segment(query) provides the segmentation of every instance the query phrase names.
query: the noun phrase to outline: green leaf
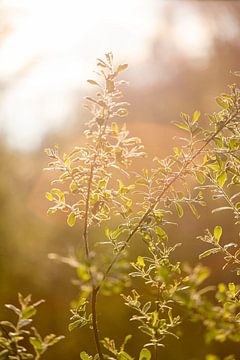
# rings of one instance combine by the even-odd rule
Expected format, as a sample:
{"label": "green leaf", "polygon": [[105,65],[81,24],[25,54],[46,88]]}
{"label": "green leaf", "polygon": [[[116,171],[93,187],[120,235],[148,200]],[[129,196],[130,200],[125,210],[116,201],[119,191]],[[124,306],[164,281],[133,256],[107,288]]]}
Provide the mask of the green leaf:
{"label": "green leaf", "polygon": [[126,344],[127,344],[132,337],[132,335],[130,334],[128,335],[126,335],[122,345],[121,348],[123,351]]}
{"label": "green leaf", "polygon": [[13,329],[14,330],[16,330],[15,326],[10,322],[8,321],[1,321],[0,323],[1,325],[9,327]]}
{"label": "green leaf", "polygon": [[78,188],[77,183],[74,181],[72,181],[69,186],[70,191],[72,192],[76,192],[76,191]]}
{"label": "green leaf", "polygon": [[218,291],[221,293],[225,294],[226,292],[226,285],[223,283],[219,283],[218,286]]}
{"label": "green leaf", "polygon": [[40,340],[35,337],[30,337],[30,342],[31,344],[37,352],[37,353],[41,353],[41,352],[43,349],[43,344]]}
{"label": "green leaf", "polygon": [[143,312],[146,313],[148,312],[151,306],[151,302],[149,301],[146,303],[145,303],[142,309]]}
{"label": "green leaf", "polygon": [[142,257],[140,256],[138,256],[137,261],[137,262],[141,267],[145,267],[145,263]]}
{"label": "green leaf", "polygon": [[233,298],[234,297],[236,296],[236,288],[234,283],[229,283],[228,286],[228,288]]}
{"label": "green leaf", "polygon": [[227,175],[226,171],[224,171],[218,176],[217,180],[220,187],[224,187],[223,186],[225,183],[227,179]]}
{"label": "green leaf", "polygon": [[22,314],[21,313],[21,310],[14,306],[15,305],[9,304],[5,304],[5,307],[13,311],[18,315]]}
{"label": "green leaf", "polygon": [[156,227],[154,231],[155,231],[155,232],[162,240],[166,241],[168,240],[168,236],[165,231],[161,228],[160,227]]}
{"label": "green leaf", "polygon": [[216,243],[219,243],[222,233],[222,227],[220,226],[216,226],[214,229],[214,236],[216,240]]}
{"label": "green leaf", "polygon": [[51,193],[47,192],[45,195],[48,200],[53,201],[54,199],[53,195]]}
{"label": "green leaf", "polygon": [[[65,162],[66,167],[69,168],[71,164],[71,159],[67,157],[64,162]],[[65,174],[64,173],[64,175],[65,175]]]}
{"label": "green leaf", "polygon": [[201,259],[208,256],[212,254],[218,253],[218,252],[222,250],[218,248],[213,248],[211,249],[210,249],[206,251],[199,255],[199,259]]}
{"label": "green leaf", "polygon": [[144,333],[145,333],[150,336],[153,336],[153,330],[150,328],[146,326],[140,326],[139,329]]}
{"label": "green leaf", "polygon": [[133,360],[133,359],[129,354],[124,351],[120,351],[120,353],[118,353],[118,360]]}
{"label": "green leaf", "polygon": [[212,213],[214,213],[227,210],[232,210],[232,207],[223,206],[225,207],[220,207],[212,210]]}
{"label": "green leaf", "polygon": [[204,184],[205,180],[205,176],[201,173],[202,172],[196,171],[196,173],[195,173],[197,181],[201,184]]}
{"label": "green leaf", "polygon": [[58,196],[60,200],[64,202],[64,195],[62,191],[60,189],[54,188],[53,190],[52,188],[52,193]]}
{"label": "green leaf", "polygon": [[27,326],[32,323],[32,319],[23,319],[19,320],[18,324],[18,328],[20,329]]}
{"label": "green leaf", "polygon": [[219,357],[216,356],[212,354],[208,354],[206,357],[206,360],[219,360]]}
{"label": "green leaf", "polygon": [[56,207],[51,207],[53,208],[49,208],[47,212],[48,216],[49,215],[56,213],[57,209]]}
{"label": "green leaf", "polygon": [[116,122],[112,122],[111,127],[114,133],[114,135],[118,136],[117,135],[119,134],[119,130],[118,126]]}
{"label": "green leaf", "polygon": [[67,222],[70,227],[73,227],[75,225],[76,221],[76,217],[74,213],[72,212],[68,215]]}
{"label": "green leaf", "polygon": [[29,319],[30,318],[36,314],[36,310],[33,306],[30,306],[26,307],[23,311],[22,317],[25,319]]}
{"label": "green leaf", "polygon": [[93,358],[93,357],[89,355],[84,351],[80,353],[80,358],[83,360],[92,360]]}
{"label": "green leaf", "polygon": [[74,330],[76,328],[81,327],[83,326],[83,322],[82,319],[79,319],[73,322],[68,325],[68,329],[70,332]]}
{"label": "green leaf", "polygon": [[152,314],[152,319],[151,323],[154,328],[157,324],[157,321],[159,317],[159,315],[158,311],[155,310]]}
{"label": "green leaf", "polygon": [[200,111],[197,111],[197,109],[194,113],[193,117],[192,124],[195,124],[198,120],[200,116]]}
{"label": "green leaf", "polygon": [[50,346],[52,346],[56,344],[60,341],[66,337],[62,336],[57,336],[54,334],[49,334],[51,335],[47,335],[44,339],[44,342],[48,344],[48,348]]}
{"label": "green leaf", "polygon": [[[0,360],[8,360],[9,358],[8,354],[9,356],[9,350],[7,349],[3,349],[5,350],[0,351]],[[6,346],[8,345],[7,343],[7,339],[6,342]],[[4,342],[3,345],[5,345]]]}
{"label": "green leaf", "polygon": [[188,204],[192,212],[197,219],[199,219],[200,216],[199,213],[198,213],[196,208],[193,204],[189,203]]}
{"label": "green leaf", "polygon": [[183,215],[184,214],[182,206],[178,203],[175,203],[176,208],[178,213],[179,218],[181,218]]}
{"label": "green leaf", "polygon": [[142,277],[142,273],[140,272],[133,272],[129,274],[131,275],[129,276],[134,277]]}
{"label": "green leaf", "polygon": [[175,122],[174,124],[176,124],[174,125],[181,129],[189,132],[190,131],[188,126],[182,123]]}
{"label": "green leaf", "polygon": [[87,270],[87,266],[86,268],[85,266],[81,264],[77,269],[77,274],[79,278],[83,281],[88,281],[90,278],[90,276]]}
{"label": "green leaf", "polygon": [[107,228],[105,230],[105,234],[109,240],[111,239],[110,230],[111,229]]}
{"label": "green leaf", "polygon": [[111,233],[111,238],[112,240],[116,240],[119,236],[121,234],[122,230],[119,226],[118,228]]}
{"label": "green leaf", "polygon": [[218,97],[217,96],[216,101],[220,107],[225,108],[223,109],[228,109],[229,106],[227,102],[222,99],[222,97]]}
{"label": "green leaf", "polygon": [[150,360],[151,358],[151,353],[148,349],[144,348],[143,348],[140,353],[139,360]]}

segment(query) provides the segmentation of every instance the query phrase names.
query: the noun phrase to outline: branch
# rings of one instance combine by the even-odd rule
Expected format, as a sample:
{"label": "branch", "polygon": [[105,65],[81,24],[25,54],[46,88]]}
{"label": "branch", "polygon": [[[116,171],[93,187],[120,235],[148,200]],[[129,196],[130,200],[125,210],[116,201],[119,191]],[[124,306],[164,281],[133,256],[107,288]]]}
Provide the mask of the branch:
{"label": "branch", "polygon": [[202,152],[217,135],[237,116],[239,111],[237,109],[219,128],[218,130],[214,132],[198,150],[191,156],[189,158],[185,163],[181,169],[172,179],[172,180],[165,184],[165,185],[155,201],[148,209],[141,218],[138,223],[128,236],[125,242],[113,259],[108,267],[105,272],[102,280],[100,284],[97,288],[97,291],[99,291],[104,281],[105,280],[123,251],[125,250],[128,244],[134,235],[136,233],[152,211],[158,204],[162,198],[172,185],[179,179],[186,169]]}

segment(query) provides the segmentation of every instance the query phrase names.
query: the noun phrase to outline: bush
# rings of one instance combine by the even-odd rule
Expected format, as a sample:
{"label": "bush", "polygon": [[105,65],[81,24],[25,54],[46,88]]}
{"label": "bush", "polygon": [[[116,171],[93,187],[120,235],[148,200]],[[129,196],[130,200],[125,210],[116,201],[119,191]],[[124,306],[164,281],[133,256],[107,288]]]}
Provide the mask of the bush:
{"label": "bush", "polygon": [[[57,146],[46,151],[50,161],[47,169],[56,172],[57,176],[53,182],[53,188],[45,195],[52,204],[47,213],[65,212],[69,227],[80,226],[83,241],[69,257],[50,253],[49,258],[65,263],[75,270],[77,277],[78,297],[72,304],[69,331],[87,326],[92,330],[97,354],[88,355],[84,350],[79,354],[82,360],[110,359],[127,360],[134,359],[125,349],[132,335],[127,335],[119,347],[114,340],[107,337],[101,338],[99,329],[104,319],[98,320],[98,301],[100,297],[121,294],[124,302],[132,311],[131,317],[146,340],[143,348],[136,349],[141,360],[161,359],[161,348],[169,336],[180,338],[180,326],[185,321],[199,322],[205,327],[205,342],[240,341],[240,287],[233,282],[219,284],[217,288],[203,285],[209,274],[209,269],[199,263],[195,268],[174,259],[173,255],[178,245],[168,238],[168,229],[184,216],[185,209],[189,208],[195,217],[199,219],[198,208],[206,205],[210,195],[219,205],[212,212],[226,211],[234,218],[235,226],[240,226],[240,186],[240,141],[239,132],[240,110],[240,89],[235,85],[229,86],[230,92],[217,97],[216,101],[221,108],[219,112],[208,116],[208,125],[203,127],[199,110],[192,115],[181,114],[181,121],[174,123],[184,134],[177,140],[183,144],[173,148],[173,153],[164,159],[154,157],[151,169],[138,170],[140,158],[144,159],[146,155],[140,139],[130,136],[123,118],[128,114],[126,102],[122,100],[123,95],[121,88],[125,81],[118,80],[118,76],[127,68],[127,63],[114,67],[112,53],[107,54],[97,62],[99,80],[87,80],[97,90],[96,97],[87,97],[87,108],[92,115],[85,131],[86,143],[82,147],[75,146],[71,152],[61,155]],[[217,253],[224,255],[224,269],[240,275],[240,246],[230,239],[222,240],[222,227],[217,224],[198,239],[207,243],[207,249],[199,255],[200,260]],[[0,359],[25,359],[25,349],[22,353],[14,352],[9,358],[9,341],[16,346],[16,333],[5,332],[9,324],[3,321],[0,342]],[[131,262],[128,251],[133,241],[143,242],[148,254],[139,252]],[[36,350],[37,342],[41,342],[35,331],[35,337],[30,337],[30,342],[34,346],[37,360],[43,352]],[[220,358],[212,354],[206,354],[206,360],[216,360]],[[224,359],[235,359],[234,354]],[[52,337],[53,343],[61,339]]]}

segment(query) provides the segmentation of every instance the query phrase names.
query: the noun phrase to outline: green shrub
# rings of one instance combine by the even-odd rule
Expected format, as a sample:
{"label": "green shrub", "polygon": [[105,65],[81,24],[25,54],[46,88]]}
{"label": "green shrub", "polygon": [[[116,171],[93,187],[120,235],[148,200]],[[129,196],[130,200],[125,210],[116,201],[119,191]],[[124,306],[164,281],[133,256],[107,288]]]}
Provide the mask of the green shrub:
{"label": "green shrub", "polygon": [[[121,294],[123,301],[132,311],[131,318],[146,338],[144,347],[137,349],[140,360],[159,359],[167,336],[180,338],[179,325],[186,320],[201,323],[205,328],[205,341],[240,341],[240,287],[232,281],[228,284],[220,283],[217,288],[203,285],[210,271],[200,264],[192,268],[187,264],[174,260],[173,254],[179,245],[168,238],[168,229],[184,216],[185,209],[189,208],[195,217],[199,219],[198,208],[206,205],[210,193],[217,205],[213,212],[226,211],[232,215],[236,227],[240,222],[240,157],[239,123],[240,119],[240,89],[235,85],[230,86],[229,94],[223,94],[216,99],[221,111],[208,116],[208,125],[203,127],[199,110],[191,116],[181,113],[181,120],[175,123],[183,133],[178,142],[183,144],[173,148],[173,153],[164,159],[154,158],[150,169],[137,170],[146,155],[140,139],[131,137],[123,120],[128,113],[121,88],[125,81],[118,80],[119,75],[128,67],[124,64],[114,67],[112,54],[108,53],[103,60],[98,58],[97,67],[98,80],[87,81],[98,90],[95,97],[87,97],[87,108],[91,115],[85,131],[86,143],[82,146],[75,146],[70,153],[61,154],[57,146],[46,151],[50,161],[47,169],[56,172],[56,179],[52,182],[53,188],[45,195],[51,203],[48,213],[64,212],[69,226],[78,226],[82,236],[81,243],[76,245],[76,252],[68,257],[50,253],[49,258],[60,261],[72,267],[77,274],[78,297],[72,304],[69,331],[88,326],[92,331],[95,343],[96,353],[91,355],[80,349],[80,359],[85,360],[108,359],[127,360],[134,359],[125,349],[132,335],[126,336],[120,347],[115,344],[122,340],[100,336],[103,319],[98,321],[98,297]],[[224,269],[240,274],[240,246],[227,237],[227,230],[216,224],[205,235],[198,237],[209,246],[199,257],[201,259],[220,252],[225,260]],[[144,243],[147,253],[137,253],[133,262],[128,258],[128,251],[133,241]],[[8,340],[2,332],[0,347],[6,346]],[[206,360],[216,360],[220,358],[212,354],[206,354]],[[35,334],[35,342],[31,336],[30,341],[34,347],[39,339]],[[232,354],[224,360],[236,358]],[[23,359],[27,357],[12,357],[12,359]]]}
{"label": "green shrub", "polygon": [[14,360],[33,359],[38,360],[46,352],[48,348],[52,346],[61,340],[63,336],[57,336],[53,334],[50,334],[42,338],[38,332],[34,327],[29,328],[32,323],[32,318],[37,312],[36,308],[44,301],[42,300],[35,303],[31,303],[31,296],[29,295],[25,298],[20,294],[18,294],[18,299],[20,307],[17,307],[11,304],[6,304],[6,307],[10,310],[14,312],[17,317],[17,322],[3,321],[0,322],[0,359],[5,360],[10,359]]}
{"label": "green shrub", "polygon": [[[146,337],[145,347],[141,350],[139,359],[159,358],[165,337],[170,336],[178,337],[177,327],[183,320],[176,311],[175,304],[183,308],[189,320],[202,322],[205,326],[206,341],[240,340],[239,286],[232,283],[219,285],[215,295],[217,301],[208,296],[209,288],[204,288],[202,284],[208,275],[208,270],[200,265],[190,268],[179,262],[172,262],[172,254],[180,244],[170,245],[166,229],[169,224],[183,216],[185,207],[189,207],[194,215],[198,218],[198,206],[205,206],[204,192],[210,189],[214,199],[223,199],[226,204],[213,211],[231,211],[237,226],[240,218],[239,186],[240,180],[240,147],[239,126],[240,97],[238,88],[234,85],[230,87],[230,93],[219,96],[216,100],[222,110],[207,117],[209,121],[207,128],[201,126],[200,111],[195,111],[192,117],[181,113],[181,120],[175,125],[183,131],[182,146],[173,148],[173,153],[163,160],[155,158],[153,168],[136,171],[134,160],[145,155],[141,141],[135,137],[130,137],[125,124],[115,119],[127,116],[126,102],[122,100],[121,88],[123,81],[118,81],[118,75],[127,68],[126,64],[114,67],[112,54],[108,53],[104,60],[98,59],[98,74],[100,81],[88,80],[98,91],[95,97],[87,97],[87,107],[92,116],[85,131],[86,143],[83,147],[75,147],[71,153],[60,156],[58,148],[45,150],[51,161],[48,168],[57,172],[59,176],[54,182],[54,187],[46,196],[52,203],[49,213],[60,211],[66,212],[69,226],[81,224],[85,257],[80,256],[63,258],[53,254],[49,257],[58,259],[76,268],[79,281],[79,298],[75,303],[69,325],[69,330],[88,325],[93,331],[97,354],[92,356],[81,351],[80,358],[85,359],[133,359],[124,348],[131,335],[127,336],[119,349],[113,340],[108,338],[100,339],[97,311],[97,297],[121,292],[126,305],[132,309],[132,316],[130,320],[137,322],[139,331],[143,332]],[[240,274],[240,249],[236,243],[223,243],[221,226],[216,225],[212,234],[208,229],[206,235],[199,238],[212,246],[200,255],[200,259],[219,252],[223,254],[225,261],[224,268],[228,267]],[[129,263],[126,253],[134,238],[143,241],[148,251],[148,257],[137,253],[136,261]],[[100,240],[90,239],[89,230],[98,225],[105,233]],[[145,294],[140,294],[134,287],[134,278],[142,281],[148,289]],[[193,186],[193,179],[197,181],[198,186]],[[216,358],[208,354],[207,359]],[[113,223],[118,225],[110,228]]]}

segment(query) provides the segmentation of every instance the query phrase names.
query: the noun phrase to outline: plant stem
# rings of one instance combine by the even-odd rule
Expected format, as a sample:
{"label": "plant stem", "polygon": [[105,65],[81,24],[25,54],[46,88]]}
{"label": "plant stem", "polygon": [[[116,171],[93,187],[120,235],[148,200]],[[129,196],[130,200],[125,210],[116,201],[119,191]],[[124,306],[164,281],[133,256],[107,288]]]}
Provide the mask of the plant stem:
{"label": "plant stem", "polygon": [[237,116],[239,111],[237,110],[216,130],[196,152],[191,156],[186,161],[179,172],[167,183],[165,185],[155,201],[148,209],[141,218],[138,223],[130,233],[127,238],[123,245],[115,256],[112,261],[109,265],[104,274],[102,281],[100,287],[108,275],[121,254],[126,248],[128,244],[134,235],[138,230],[142,224],[147,218],[152,211],[158,204],[159,202],[172,185],[174,183],[180,178],[186,169],[197,157],[216,136]]}
{"label": "plant stem", "polygon": [[[157,292],[157,297],[156,306],[156,310],[159,314],[159,308],[160,292],[160,284],[158,281]],[[158,346],[156,343],[155,348],[155,360],[158,360]]]}
{"label": "plant stem", "polygon": [[[97,156],[97,150],[96,152],[91,165],[89,178],[88,185],[86,203],[85,212],[84,225],[83,236],[86,256],[88,261],[90,262],[89,246],[88,235],[88,228],[89,208],[89,204],[91,189],[92,182],[93,178],[93,174]],[[93,330],[94,334],[95,343],[96,347],[100,360],[103,360],[103,355],[101,349],[100,341],[99,339],[97,321],[96,306],[96,302],[97,292],[94,284],[94,280],[93,275],[91,271],[91,268],[89,266],[89,273],[92,285],[92,294],[91,301]]]}
{"label": "plant stem", "polygon": [[231,207],[236,219],[239,220],[240,214],[238,209],[235,205],[231,200],[226,192],[222,186],[221,188],[216,180],[214,183],[220,193],[222,193],[223,196],[225,200],[230,206]]}
{"label": "plant stem", "polygon": [[[91,165],[89,178],[88,185],[86,202],[85,209],[85,214],[84,225],[83,236],[85,248],[85,251],[86,255],[88,261],[89,259],[89,252],[88,233],[88,226],[89,208],[89,204],[91,189],[92,181],[93,177],[93,173],[95,165],[96,159],[96,153],[95,153],[93,161]],[[92,277],[91,271],[89,270],[92,281],[93,280]]]}
{"label": "plant stem", "polygon": [[103,360],[103,354],[101,348],[99,337],[98,327],[97,322],[97,314],[96,309],[97,299],[98,289],[94,287],[93,286],[92,295],[91,305],[92,307],[92,313],[93,329],[95,342],[98,353],[100,360]]}
{"label": "plant stem", "polygon": [[[91,279],[92,287],[91,307],[92,309],[92,321],[95,343],[96,347],[99,357],[100,360],[103,360],[103,356],[100,343],[99,336],[97,321],[97,317],[96,308],[97,298],[98,288],[95,288],[93,275],[90,268],[89,269],[89,274]],[[88,186],[86,202],[85,215],[84,228],[83,232],[83,236],[85,247],[86,256],[88,261],[90,261],[89,251],[88,232],[88,223],[89,205],[90,195],[93,176],[94,169],[96,161],[97,156],[97,152],[96,152],[91,166],[89,179]]]}
{"label": "plant stem", "polygon": [[[95,149],[95,153],[91,164],[89,177],[88,184],[86,201],[85,208],[84,227],[83,232],[83,236],[85,248],[86,258],[90,264],[90,256],[88,236],[88,231],[89,211],[89,207],[90,197],[95,167],[98,154],[98,150],[101,143],[101,140],[106,128],[107,120],[108,122],[108,116],[105,121],[105,126],[101,127]],[[93,329],[96,348],[99,356],[99,360],[103,360],[103,355],[99,338],[99,335],[97,321],[96,305],[97,301],[97,295],[100,287],[96,287],[94,283],[94,278],[90,266],[89,268],[89,273],[92,285],[92,294],[91,301]]]}
{"label": "plant stem", "polygon": [[217,244],[217,246],[220,250],[221,248],[222,253],[232,259],[232,264],[235,264],[240,265],[240,259],[236,256],[231,253],[225,248],[219,244]]}

